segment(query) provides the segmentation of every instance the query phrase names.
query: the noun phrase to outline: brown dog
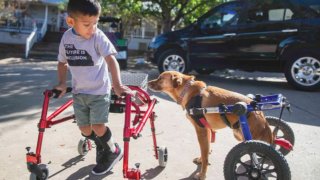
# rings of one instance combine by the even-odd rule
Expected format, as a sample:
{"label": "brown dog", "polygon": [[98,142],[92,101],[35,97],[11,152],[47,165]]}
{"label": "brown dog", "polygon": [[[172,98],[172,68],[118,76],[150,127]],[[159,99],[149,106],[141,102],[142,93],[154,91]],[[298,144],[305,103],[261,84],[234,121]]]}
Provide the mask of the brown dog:
{"label": "brown dog", "polygon": [[[185,109],[188,107],[188,102],[194,97],[198,95],[202,96],[201,107],[216,107],[222,103],[226,105],[233,105],[238,102],[244,102],[248,104],[253,100],[244,95],[213,86],[208,86],[202,81],[195,81],[193,76],[186,75],[173,71],[165,71],[156,79],[148,82],[148,86],[151,90],[163,92],[167,94]],[[225,120],[229,122],[233,130],[235,138],[240,141],[243,141],[243,137],[240,126],[236,126],[238,123],[238,116],[231,114],[227,114],[224,121],[219,113],[211,113],[203,114],[209,126],[201,127],[187,112],[187,117],[191,122],[195,128],[200,146],[201,153],[201,157],[194,160],[195,163],[201,164],[201,171],[195,175],[195,179],[205,179],[208,163],[208,158],[210,149],[211,131],[215,131],[219,129],[227,127]],[[273,136],[270,127],[263,114],[260,110],[259,112],[252,112],[247,115],[248,119],[248,122],[253,139],[260,140],[270,143],[273,143]]]}

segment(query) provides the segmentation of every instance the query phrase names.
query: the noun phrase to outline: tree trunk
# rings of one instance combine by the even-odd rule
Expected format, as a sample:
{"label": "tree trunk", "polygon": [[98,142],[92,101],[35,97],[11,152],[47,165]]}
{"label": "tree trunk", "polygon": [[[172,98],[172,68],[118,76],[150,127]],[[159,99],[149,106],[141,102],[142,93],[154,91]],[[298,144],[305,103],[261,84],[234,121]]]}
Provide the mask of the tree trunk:
{"label": "tree trunk", "polygon": [[162,26],[162,31],[165,32],[170,32],[172,30],[171,21],[169,20],[164,20]]}
{"label": "tree trunk", "polygon": [[172,29],[171,13],[171,9],[169,9],[166,7],[162,7],[163,12],[162,13],[162,28],[163,32],[168,32],[172,30],[171,27]]}

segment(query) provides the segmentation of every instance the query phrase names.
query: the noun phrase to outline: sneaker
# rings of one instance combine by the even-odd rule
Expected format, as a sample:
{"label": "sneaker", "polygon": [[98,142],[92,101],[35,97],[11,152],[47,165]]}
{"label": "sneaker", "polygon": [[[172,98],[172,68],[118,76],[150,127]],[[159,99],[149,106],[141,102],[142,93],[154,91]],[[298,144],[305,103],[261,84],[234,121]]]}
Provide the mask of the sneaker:
{"label": "sneaker", "polygon": [[106,154],[102,146],[101,145],[97,145],[96,148],[96,163],[99,164],[97,163],[102,163],[102,162],[105,157],[104,156],[104,154]]}
{"label": "sneaker", "polygon": [[114,166],[115,164],[121,160],[123,156],[123,152],[122,150],[116,142],[115,144],[116,148],[116,152],[112,153],[113,152],[108,152],[108,154],[104,160],[103,162],[99,163],[93,168],[92,173],[92,174],[97,175],[101,175],[105,174],[111,170]]}

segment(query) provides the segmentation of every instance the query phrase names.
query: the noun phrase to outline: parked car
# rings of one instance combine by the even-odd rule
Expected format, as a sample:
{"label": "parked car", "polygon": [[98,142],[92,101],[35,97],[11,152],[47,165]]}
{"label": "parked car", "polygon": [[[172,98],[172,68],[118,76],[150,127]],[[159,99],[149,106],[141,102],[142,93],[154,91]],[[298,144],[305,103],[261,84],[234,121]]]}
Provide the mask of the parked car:
{"label": "parked car", "polygon": [[116,56],[116,60],[117,59],[121,69],[125,69],[127,68],[128,54],[128,50],[127,39],[123,38],[122,20],[119,18],[107,16],[101,16],[99,19],[99,27],[106,35],[113,44],[115,47],[118,53]]}
{"label": "parked car", "polygon": [[210,10],[191,25],[180,30],[170,32],[159,35],[152,40],[148,47],[147,55],[147,59],[158,66],[160,72],[171,70],[187,73],[192,70],[202,74],[209,74],[217,69],[238,69],[248,71],[284,72],[286,78],[289,83],[296,88],[302,90],[314,90],[319,89],[320,85],[320,0],[242,0],[224,3]]}

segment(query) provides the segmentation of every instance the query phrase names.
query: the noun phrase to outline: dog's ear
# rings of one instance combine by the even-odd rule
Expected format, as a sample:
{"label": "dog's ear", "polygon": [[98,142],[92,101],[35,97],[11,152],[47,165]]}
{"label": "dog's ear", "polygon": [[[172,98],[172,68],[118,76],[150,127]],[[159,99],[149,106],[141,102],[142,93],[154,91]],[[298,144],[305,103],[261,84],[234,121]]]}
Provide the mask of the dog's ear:
{"label": "dog's ear", "polygon": [[194,81],[195,80],[195,76],[191,75],[187,77],[190,78],[188,79]]}
{"label": "dog's ear", "polygon": [[176,88],[180,86],[181,84],[182,86],[182,81],[183,81],[182,77],[177,75],[173,75],[172,78],[173,87]]}

